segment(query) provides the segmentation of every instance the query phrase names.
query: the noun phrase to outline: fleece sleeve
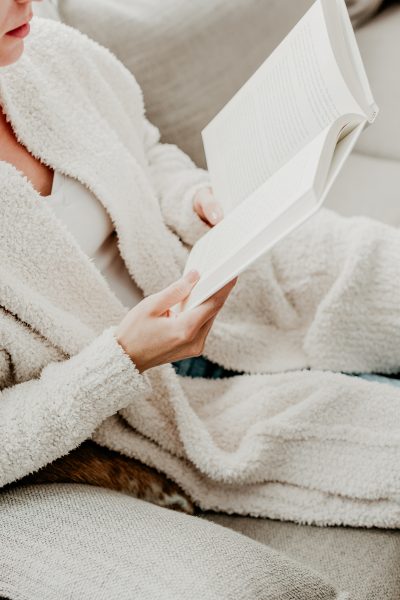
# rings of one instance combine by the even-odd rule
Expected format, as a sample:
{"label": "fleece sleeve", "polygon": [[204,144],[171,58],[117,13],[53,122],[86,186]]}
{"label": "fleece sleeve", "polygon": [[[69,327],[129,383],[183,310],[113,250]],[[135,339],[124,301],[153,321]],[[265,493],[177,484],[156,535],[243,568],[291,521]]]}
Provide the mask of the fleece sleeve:
{"label": "fleece sleeve", "polygon": [[130,403],[138,395],[152,389],[146,375],[140,374],[133,362],[116,340],[114,326],[106,329],[79,353],[64,361],[51,363],[44,368],[38,378],[7,387],[0,391],[0,487],[36,470],[70,451],[90,436],[102,421]]}
{"label": "fleece sleeve", "polygon": [[192,245],[210,229],[202,220],[193,209],[193,202],[196,192],[200,189],[211,185],[208,173],[203,169],[198,168],[189,157],[174,144],[160,143],[160,131],[145,118],[144,131],[144,145],[150,171],[150,175],[153,186],[158,196],[163,217],[167,225],[187,244]]}

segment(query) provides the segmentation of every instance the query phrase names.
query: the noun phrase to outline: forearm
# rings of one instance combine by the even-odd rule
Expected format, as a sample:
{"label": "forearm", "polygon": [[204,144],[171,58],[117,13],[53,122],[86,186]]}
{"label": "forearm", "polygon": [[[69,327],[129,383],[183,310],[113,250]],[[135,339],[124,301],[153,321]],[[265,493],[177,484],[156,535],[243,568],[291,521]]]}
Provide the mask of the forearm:
{"label": "forearm", "polygon": [[117,342],[113,327],[107,329],[90,344],[76,355],[65,361],[52,363],[43,369],[40,378],[22,383],[3,389],[0,394],[0,434],[2,442],[0,449],[0,486],[16,480],[67,453],[89,437],[102,421],[130,403],[136,394],[144,393],[149,385],[148,381],[139,373],[131,359]]}
{"label": "forearm", "polygon": [[160,134],[157,128],[145,120],[144,131],[144,142],[152,184],[159,199],[161,211],[167,225],[186,243],[192,245],[210,229],[196,213],[193,206],[194,199],[197,191],[210,186],[210,180],[208,172],[197,167],[189,157],[175,145],[160,143]]}

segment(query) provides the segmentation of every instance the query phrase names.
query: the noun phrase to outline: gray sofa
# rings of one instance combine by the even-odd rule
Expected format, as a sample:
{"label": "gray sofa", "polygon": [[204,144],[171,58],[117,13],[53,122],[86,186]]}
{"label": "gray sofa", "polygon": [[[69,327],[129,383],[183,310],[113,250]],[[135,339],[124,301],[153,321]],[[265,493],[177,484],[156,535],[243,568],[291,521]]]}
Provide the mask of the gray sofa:
{"label": "gray sofa", "polygon": [[[266,57],[311,3],[307,0],[203,0],[199,2],[184,0],[84,0],[59,0],[59,10],[62,21],[80,29],[112,50],[136,76],[144,91],[149,118],[161,129],[165,141],[176,143],[189,153],[199,165],[204,165],[200,134],[201,129]],[[382,11],[358,30],[357,36],[374,92],[381,112],[375,125],[364,134],[329,196],[328,206],[344,214],[365,214],[395,225],[400,224],[400,81],[397,62],[400,51],[400,6],[393,5]],[[337,585],[339,589],[350,591],[354,600],[398,600],[400,596],[400,534],[396,531],[326,528],[208,513],[204,518],[234,530],[280,551],[317,571]],[[39,10],[46,11],[50,8],[44,4]]]}

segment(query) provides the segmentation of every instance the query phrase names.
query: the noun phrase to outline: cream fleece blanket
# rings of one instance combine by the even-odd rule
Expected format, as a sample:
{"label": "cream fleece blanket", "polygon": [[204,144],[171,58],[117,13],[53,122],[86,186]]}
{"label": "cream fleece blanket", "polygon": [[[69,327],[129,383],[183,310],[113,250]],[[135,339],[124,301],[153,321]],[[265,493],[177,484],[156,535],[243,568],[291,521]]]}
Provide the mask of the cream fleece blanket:
{"label": "cream fleece blanket", "polygon": [[[11,165],[0,161],[0,465],[0,484],[12,481],[70,451],[87,437],[155,466],[180,483],[202,508],[322,524],[398,527],[400,523],[400,390],[329,371],[396,373],[400,364],[400,236],[398,230],[364,219],[346,220],[324,210],[243,274],[209,335],[205,355],[226,367],[245,370],[247,375],[220,381],[180,379],[169,364],[140,375],[112,334],[126,311],[97,270],[26,178]],[[209,180],[176,146],[160,144],[158,131],[145,120],[141,90],[127,70],[107,51],[64,25],[34,19],[25,54],[18,63],[0,71],[0,98],[18,137],[37,158],[87,185],[108,210],[117,230],[121,254],[133,278],[148,296],[180,276],[191,244],[207,229],[192,210],[193,194]]]}

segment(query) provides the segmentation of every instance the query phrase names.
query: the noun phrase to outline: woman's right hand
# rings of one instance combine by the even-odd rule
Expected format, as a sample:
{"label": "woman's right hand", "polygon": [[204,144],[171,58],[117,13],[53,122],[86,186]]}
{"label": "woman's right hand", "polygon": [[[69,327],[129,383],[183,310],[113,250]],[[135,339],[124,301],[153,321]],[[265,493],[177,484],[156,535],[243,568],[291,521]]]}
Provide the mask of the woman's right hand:
{"label": "woman's right hand", "polygon": [[184,300],[189,294],[199,278],[199,274],[195,271],[191,271],[184,276],[163,290],[147,297],[129,311],[119,325],[116,331],[116,337],[118,342],[129,356],[141,373],[155,366],[194,356],[199,356],[203,351],[205,341],[215,318],[225,302],[237,279],[233,280],[200,305],[185,312],[175,315],[169,310],[176,304]]}

